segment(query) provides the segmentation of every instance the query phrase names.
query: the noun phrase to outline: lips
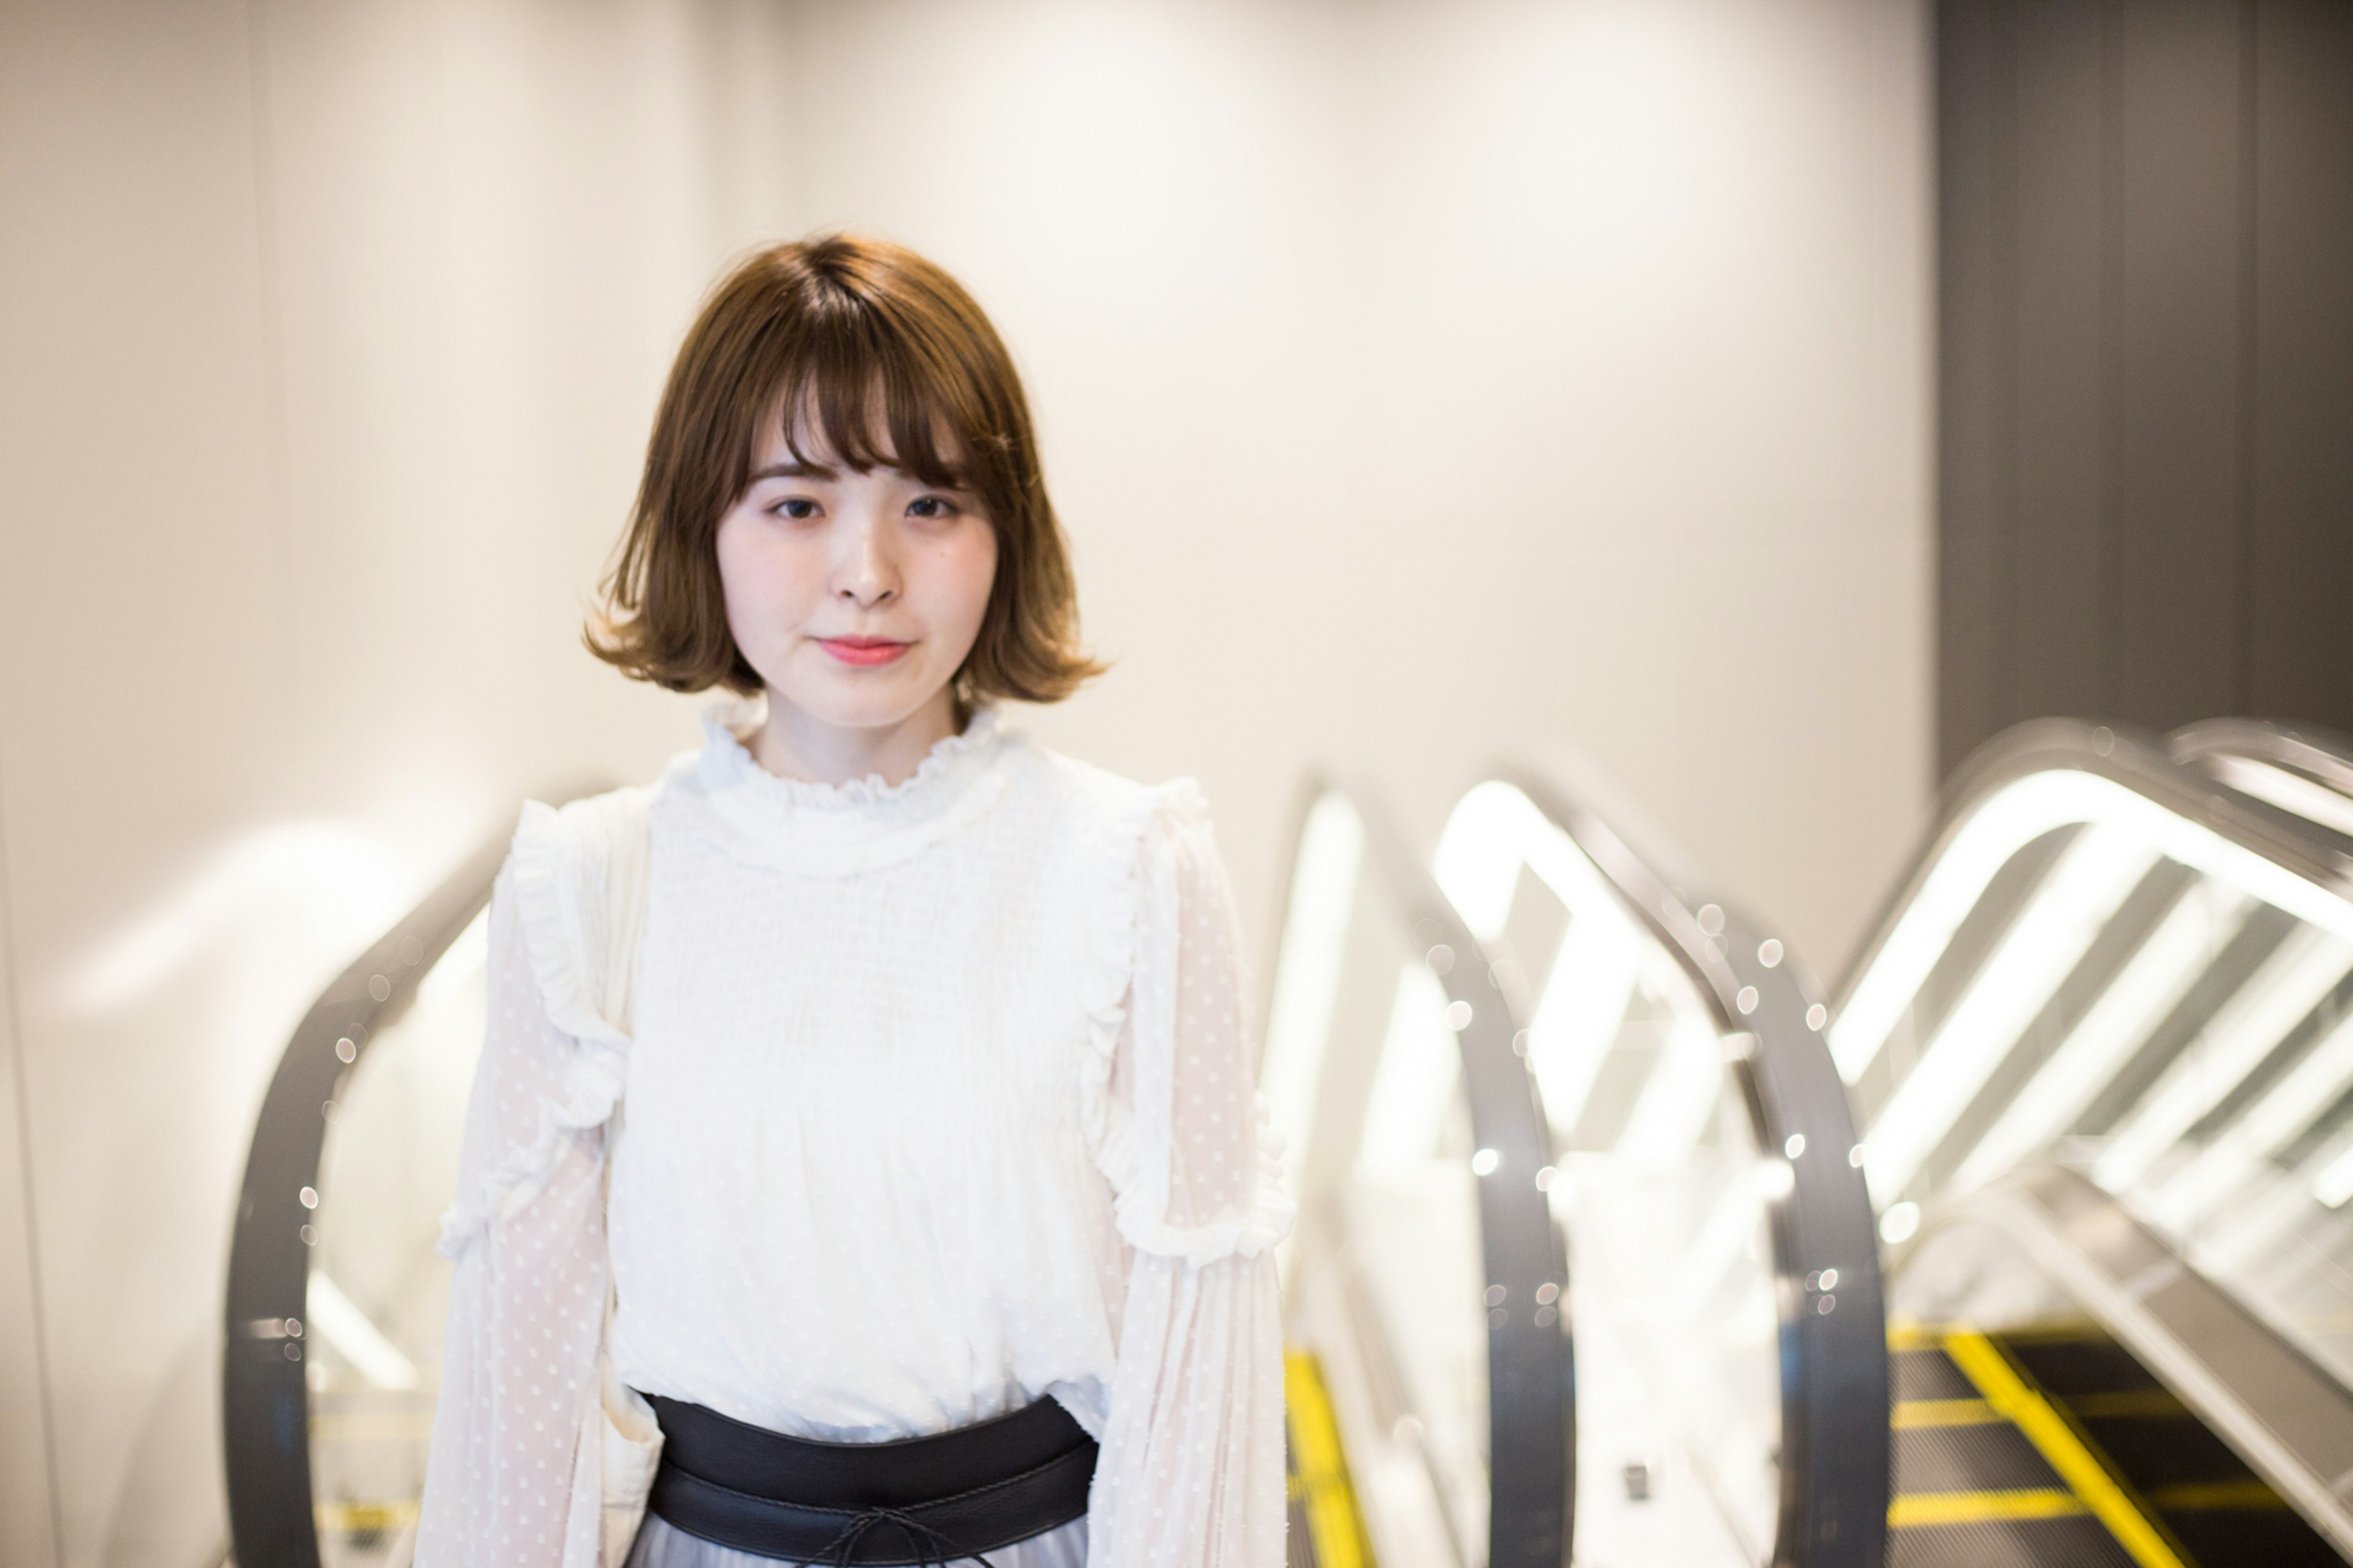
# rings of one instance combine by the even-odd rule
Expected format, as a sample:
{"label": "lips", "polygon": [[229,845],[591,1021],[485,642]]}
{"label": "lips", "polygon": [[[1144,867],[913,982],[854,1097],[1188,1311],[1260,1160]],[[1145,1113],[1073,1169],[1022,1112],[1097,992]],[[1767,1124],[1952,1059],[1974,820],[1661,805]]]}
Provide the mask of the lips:
{"label": "lips", "polygon": [[866,637],[845,637],[816,639],[820,647],[837,661],[855,667],[871,667],[890,664],[904,655],[912,647],[910,643],[885,638]]}

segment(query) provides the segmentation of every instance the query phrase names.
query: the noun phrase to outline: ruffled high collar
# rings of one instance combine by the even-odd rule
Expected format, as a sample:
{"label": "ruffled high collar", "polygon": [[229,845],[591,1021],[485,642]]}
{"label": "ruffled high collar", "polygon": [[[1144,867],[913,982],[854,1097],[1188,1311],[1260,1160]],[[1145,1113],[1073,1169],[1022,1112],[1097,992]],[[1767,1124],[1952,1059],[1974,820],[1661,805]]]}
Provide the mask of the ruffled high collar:
{"label": "ruffled high collar", "polygon": [[692,770],[698,791],[707,801],[722,847],[750,863],[823,876],[848,875],[909,858],[985,812],[1003,789],[1002,763],[1008,738],[993,707],[977,710],[963,731],[936,742],[913,774],[894,784],[875,774],[834,784],[783,778],[763,768],[737,735],[755,729],[764,713],[757,699],[716,703],[703,713],[706,743]]}

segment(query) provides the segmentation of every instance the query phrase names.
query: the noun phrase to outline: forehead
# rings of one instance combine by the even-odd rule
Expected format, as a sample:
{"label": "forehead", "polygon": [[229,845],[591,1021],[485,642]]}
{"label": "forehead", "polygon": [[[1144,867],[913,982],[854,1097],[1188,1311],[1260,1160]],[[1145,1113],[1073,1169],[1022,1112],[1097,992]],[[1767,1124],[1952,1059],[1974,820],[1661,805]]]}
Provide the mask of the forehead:
{"label": "forehead", "polygon": [[754,434],[752,458],[755,469],[789,462],[862,472],[876,468],[896,468],[935,483],[960,482],[965,465],[966,444],[944,407],[913,391],[895,396],[878,374],[850,395],[846,389],[809,384],[781,389],[771,400]]}

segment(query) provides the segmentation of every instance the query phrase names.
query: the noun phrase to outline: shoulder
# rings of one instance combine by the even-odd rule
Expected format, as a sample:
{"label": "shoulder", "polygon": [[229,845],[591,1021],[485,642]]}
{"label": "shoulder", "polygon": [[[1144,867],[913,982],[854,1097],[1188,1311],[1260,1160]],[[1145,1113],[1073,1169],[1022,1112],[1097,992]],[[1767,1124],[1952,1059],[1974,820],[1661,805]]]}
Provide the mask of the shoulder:
{"label": "shoulder", "polygon": [[1082,841],[1102,844],[1130,857],[1149,842],[1182,829],[1207,833],[1210,810],[1196,781],[1187,775],[1158,784],[1145,784],[1052,751],[1023,735],[1008,739],[1008,762],[1024,793],[1057,817],[1059,826]]}
{"label": "shoulder", "polygon": [[547,1012],[559,1026],[579,1038],[618,1040],[622,1035],[608,979],[633,941],[649,858],[649,825],[654,803],[670,780],[628,786],[575,797],[556,805],[534,799],[524,802],[501,877]]}

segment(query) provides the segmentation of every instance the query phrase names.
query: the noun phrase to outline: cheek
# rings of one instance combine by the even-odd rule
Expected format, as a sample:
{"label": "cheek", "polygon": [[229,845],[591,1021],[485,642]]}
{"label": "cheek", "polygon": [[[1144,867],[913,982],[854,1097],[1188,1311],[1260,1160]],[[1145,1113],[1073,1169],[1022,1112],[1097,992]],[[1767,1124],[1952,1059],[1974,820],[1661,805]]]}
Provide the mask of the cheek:
{"label": "cheek", "polygon": [[971,635],[976,635],[987,610],[998,563],[998,552],[994,530],[983,525],[966,539],[959,540],[944,561],[944,593],[955,604],[957,622]]}
{"label": "cheek", "polygon": [[741,639],[748,625],[754,627],[793,612],[808,595],[812,567],[772,531],[764,529],[759,520],[731,516],[722,521],[713,544],[730,624]]}

